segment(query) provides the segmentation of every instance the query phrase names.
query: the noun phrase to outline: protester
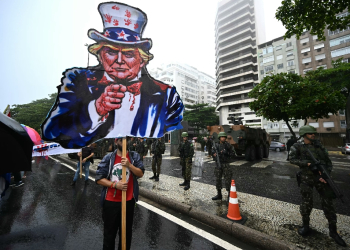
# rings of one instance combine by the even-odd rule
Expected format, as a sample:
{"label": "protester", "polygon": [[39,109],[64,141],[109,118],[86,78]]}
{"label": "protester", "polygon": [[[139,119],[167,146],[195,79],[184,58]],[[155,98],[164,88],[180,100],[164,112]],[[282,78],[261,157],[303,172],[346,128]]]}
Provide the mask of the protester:
{"label": "protester", "polygon": [[74,186],[77,180],[80,173],[80,156],[82,155],[82,166],[85,170],[85,184],[88,184],[89,171],[90,163],[93,163],[93,158],[94,154],[92,146],[92,144],[91,144],[86,147],[82,148],[82,154],[79,151],[77,154],[79,160],[77,164],[77,169],[74,176],[73,181],[70,186]]}
{"label": "protester", "polygon": [[[137,178],[141,178],[143,175],[145,170],[139,154],[133,151],[127,151],[126,158],[122,157],[122,138],[116,140],[117,150],[112,153],[107,154],[97,167],[95,182],[103,187],[101,195],[102,217],[104,224],[104,230],[103,249],[115,249],[115,240],[117,232],[119,231],[119,245],[118,249],[121,249],[121,212],[122,190],[126,191],[126,248],[130,250],[132,235],[132,227],[133,223],[135,202],[137,202],[139,190]],[[126,167],[126,181],[122,181],[122,166]]]}

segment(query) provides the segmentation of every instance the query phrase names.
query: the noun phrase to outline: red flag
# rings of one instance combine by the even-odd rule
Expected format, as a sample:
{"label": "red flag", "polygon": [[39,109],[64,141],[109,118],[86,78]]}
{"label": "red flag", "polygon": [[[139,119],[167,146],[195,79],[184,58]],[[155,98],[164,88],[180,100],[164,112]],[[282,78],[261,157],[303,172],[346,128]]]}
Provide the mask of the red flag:
{"label": "red flag", "polygon": [[4,113],[6,115],[9,117],[11,117],[10,106],[11,105],[8,105],[5,110]]}

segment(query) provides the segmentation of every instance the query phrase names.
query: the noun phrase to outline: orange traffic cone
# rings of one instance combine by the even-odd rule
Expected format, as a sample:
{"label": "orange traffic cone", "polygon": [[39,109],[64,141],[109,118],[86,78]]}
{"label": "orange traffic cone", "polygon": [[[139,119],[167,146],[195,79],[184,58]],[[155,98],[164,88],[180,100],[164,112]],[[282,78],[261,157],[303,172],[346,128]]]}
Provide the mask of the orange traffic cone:
{"label": "orange traffic cone", "polygon": [[228,204],[228,211],[227,218],[228,218],[236,222],[242,223],[243,224],[246,220],[246,218],[242,218],[241,214],[240,213],[237,195],[235,183],[234,179],[233,181],[232,179],[230,193]]}

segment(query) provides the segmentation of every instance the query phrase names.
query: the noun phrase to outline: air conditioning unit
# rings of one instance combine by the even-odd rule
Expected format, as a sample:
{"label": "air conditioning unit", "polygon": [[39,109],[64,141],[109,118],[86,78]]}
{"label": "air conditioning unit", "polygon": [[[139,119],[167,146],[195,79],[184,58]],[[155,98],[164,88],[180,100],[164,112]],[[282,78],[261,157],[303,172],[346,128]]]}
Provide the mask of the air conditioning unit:
{"label": "air conditioning unit", "polygon": [[316,50],[318,51],[316,52],[321,52],[321,48]]}
{"label": "air conditioning unit", "polygon": [[309,65],[309,63],[305,63],[305,65]]}
{"label": "air conditioning unit", "polygon": [[304,56],[307,56],[309,54],[306,52],[305,51]]}
{"label": "air conditioning unit", "polygon": [[322,62],[323,60],[324,59],[319,59],[318,62]]}
{"label": "air conditioning unit", "polygon": [[308,43],[304,43],[301,45],[306,45]]}

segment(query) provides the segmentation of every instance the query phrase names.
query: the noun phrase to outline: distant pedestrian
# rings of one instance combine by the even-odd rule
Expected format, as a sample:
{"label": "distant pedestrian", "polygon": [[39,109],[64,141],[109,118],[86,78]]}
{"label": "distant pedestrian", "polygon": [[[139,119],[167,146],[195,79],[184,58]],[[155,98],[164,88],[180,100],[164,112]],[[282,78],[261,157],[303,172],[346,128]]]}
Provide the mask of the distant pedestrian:
{"label": "distant pedestrian", "polygon": [[[221,193],[222,185],[222,177],[224,174],[224,179],[225,187],[228,192],[228,196],[230,192],[230,191],[232,176],[232,171],[230,166],[229,163],[231,157],[234,156],[234,152],[231,145],[226,141],[228,135],[224,132],[220,132],[218,135],[219,143],[214,143],[213,147],[217,148],[216,149],[215,151],[213,148],[213,156],[216,161],[215,173],[216,179],[216,183],[217,195],[213,197],[212,196],[212,200],[221,200],[222,198],[222,191]],[[220,167],[218,163],[217,155],[215,152],[217,150],[220,163]]]}
{"label": "distant pedestrian", "polygon": [[155,139],[151,146],[152,164],[152,170],[154,174],[154,176],[149,178],[150,179],[155,179],[155,181],[159,181],[159,177],[161,170],[162,158],[162,154],[164,154],[165,150],[165,144],[166,143],[162,142],[162,138]]}
{"label": "distant pedestrian", "polygon": [[194,153],[194,151],[193,144],[188,141],[188,135],[187,131],[182,133],[183,142],[180,143],[178,150],[179,150],[180,158],[180,164],[182,167],[182,175],[184,179],[184,183],[179,184],[179,186],[184,186],[184,190],[188,190],[190,188],[190,184],[192,168],[192,160]]}
{"label": "distant pedestrian", "polygon": [[210,135],[207,141],[207,144],[206,144],[208,151],[208,157],[211,157],[212,156],[212,152],[213,140],[211,135]]}
{"label": "distant pedestrian", "polygon": [[81,152],[77,153],[78,158],[77,169],[74,176],[73,181],[70,186],[74,186],[77,180],[80,173],[80,156],[82,156],[82,167],[85,171],[85,184],[88,184],[89,171],[90,163],[93,163],[94,150],[92,146],[92,144],[91,144],[86,147],[82,148],[82,154]]}
{"label": "distant pedestrian", "polygon": [[297,142],[297,140],[295,136],[291,136],[291,140],[290,138],[287,142],[287,156],[288,154],[287,159],[288,162],[289,160],[289,156],[291,147]]}
{"label": "distant pedestrian", "polygon": [[[135,203],[138,201],[139,188],[137,178],[141,178],[144,174],[144,166],[139,154],[133,151],[127,151],[126,158],[122,157],[122,149],[123,151],[122,139],[116,139],[117,150],[106,155],[99,164],[96,173],[95,182],[103,187],[101,195],[102,217],[104,223],[103,244],[103,249],[115,249],[115,242],[116,236],[119,230],[119,244],[118,249],[121,249],[121,212],[122,190],[126,190],[126,249],[130,249],[131,245]],[[122,166],[126,167],[126,182],[122,182]]]}
{"label": "distant pedestrian", "polygon": [[128,151],[136,151],[136,141],[134,137],[130,137],[129,141],[128,142]]}

